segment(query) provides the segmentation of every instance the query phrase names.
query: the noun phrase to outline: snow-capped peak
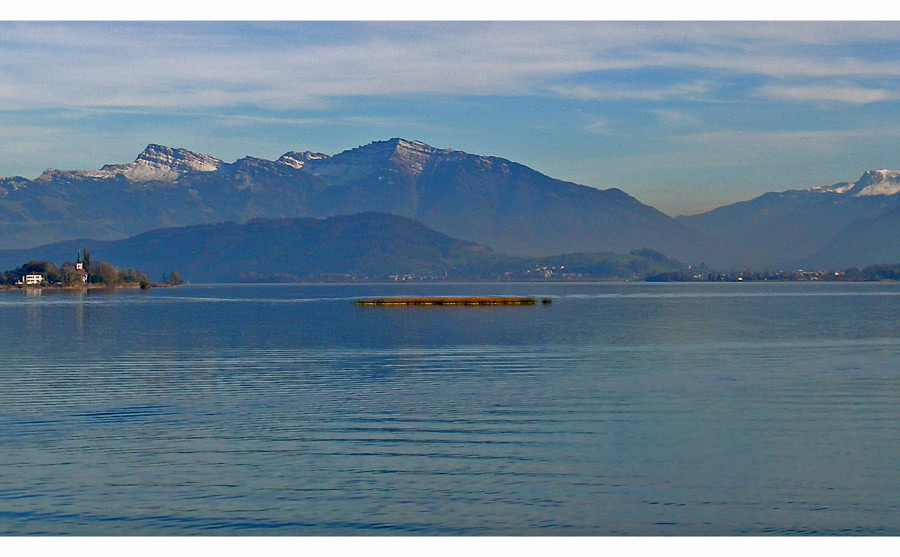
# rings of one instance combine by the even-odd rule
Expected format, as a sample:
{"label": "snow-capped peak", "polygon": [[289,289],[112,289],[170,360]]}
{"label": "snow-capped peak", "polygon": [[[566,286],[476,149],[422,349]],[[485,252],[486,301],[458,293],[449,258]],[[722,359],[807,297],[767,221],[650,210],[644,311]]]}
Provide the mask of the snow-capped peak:
{"label": "snow-capped peak", "polygon": [[136,158],[135,163],[145,162],[152,165],[168,167],[174,170],[207,172],[217,170],[224,161],[207,155],[195,153],[184,149],[167,147],[155,144],[151,144]]}
{"label": "snow-capped peak", "polygon": [[391,160],[400,166],[406,168],[415,175],[419,174],[423,171],[425,163],[429,160],[431,156],[440,151],[440,150],[418,141],[409,141],[398,138],[394,138],[387,143],[395,143]]}
{"label": "snow-capped peak", "polygon": [[172,148],[150,143],[137,157],[134,162],[125,164],[105,165],[98,170],[81,170],[71,171],[47,170],[38,178],[46,180],[54,177],[107,179],[121,176],[130,181],[139,183],[152,181],[173,182],[180,176],[186,172],[208,172],[217,170],[224,162],[211,156],[195,153],[184,149]]}
{"label": "snow-capped peak", "polygon": [[154,181],[173,182],[182,174],[189,171],[200,172],[208,172],[217,170],[224,162],[213,157],[178,148],[172,148],[155,144],[151,144],[131,163],[120,165],[106,165],[100,170],[116,174],[120,174],[129,180],[135,182],[145,182]]}
{"label": "snow-capped peak", "polygon": [[303,152],[299,152],[291,151],[279,157],[276,162],[290,166],[296,169],[301,169],[308,162],[312,160],[320,160],[329,158],[329,155],[307,151]]}
{"label": "snow-capped peak", "polygon": [[829,186],[811,188],[810,191],[824,193],[845,193],[857,197],[884,195],[892,195],[900,193],[900,171],[883,169],[866,171],[858,181],[854,183],[843,182]]}
{"label": "snow-capped peak", "polygon": [[337,183],[347,183],[379,171],[381,169],[393,168],[416,176],[421,174],[430,158],[437,154],[451,153],[451,150],[441,150],[418,141],[411,141],[399,138],[394,138],[384,141],[378,141],[342,152],[334,156],[303,160],[303,170],[316,175],[325,176]]}
{"label": "snow-capped peak", "polygon": [[857,197],[879,195],[893,195],[900,192],[900,171],[883,170],[866,171],[863,175],[848,192]]}

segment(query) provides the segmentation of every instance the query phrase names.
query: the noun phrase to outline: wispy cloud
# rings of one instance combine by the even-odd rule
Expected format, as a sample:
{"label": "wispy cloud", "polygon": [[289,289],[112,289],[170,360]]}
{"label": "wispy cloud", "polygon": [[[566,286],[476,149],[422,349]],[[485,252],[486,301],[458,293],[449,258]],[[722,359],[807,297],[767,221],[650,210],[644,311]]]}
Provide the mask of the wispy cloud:
{"label": "wispy cloud", "polygon": [[753,131],[729,129],[716,131],[687,134],[674,137],[678,141],[701,148],[724,149],[762,156],[770,154],[784,154],[790,151],[800,150],[812,153],[823,154],[839,152],[844,144],[875,135],[881,135],[881,133],[863,129],[849,130],[811,130],[789,131]]}
{"label": "wispy cloud", "polygon": [[681,100],[702,100],[711,89],[708,83],[696,81],[688,83],[683,83],[653,88],[615,87],[607,85],[555,85],[547,88],[551,91],[561,96],[583,100],[631,100],[654,101]]}
{"label": "wispy cloud", "polygon": [[783,86],[771,85],[760,88],[759,93],[763,96],[779,100],[835,102],[860,105],[889,100],[894,100],[898,98],[896,93],[883,89],[872,89],[859,87],[818,85],[808,86]]}
{"label": "wispy cloud", "polygon": [[[219,114],[212,118],[226,125],[251,125],[262,124],[284,126],[297,126],[301,127],[312,126],[363,126],[375,128],[386,128],[395,127],[400,124],[409,125],[415,124],[415,120],[407,118],[395,118],[347,115],[348,116],[298,118],[290,117],[246,115],[234,114]],[[209,116],[209,114],[201,113],[194,113],[193,116]]]}
{"label": "wispy cloud", "polygon": [[592,134],[610,135],[614,134],[618,135],[612,127],[612,123],[609,119],[593,115],[588,118],[588,122],[583,126],[583,130]]}
{"label": "wispy cloud", "polygon": [[659,120],[668,125],[681,126],[689,125],[692,126],[700,124],[701,120],[695,116],[682,110],[670,109],[654,109],[649,111],[660,119]]}

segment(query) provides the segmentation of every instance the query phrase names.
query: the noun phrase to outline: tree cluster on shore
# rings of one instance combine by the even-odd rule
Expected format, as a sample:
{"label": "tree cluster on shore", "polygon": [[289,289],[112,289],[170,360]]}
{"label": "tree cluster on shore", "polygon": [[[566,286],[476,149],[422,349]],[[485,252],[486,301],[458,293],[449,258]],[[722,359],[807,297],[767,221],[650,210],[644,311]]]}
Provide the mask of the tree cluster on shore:
{"label": "tree cluster on shore", "polygon": [[22,284],[27,274],[40,274],[43,278],[42,285],[69,287],[76,287],[82,285],[98,285],[110,287],[132,284],[137,284],[144,289],[151,287],[151,282],[146,274],[136,269],[118,269],[104,261],[92,260],[91,255],[87,250],[81,250],[75,263],[68,261],[58,266],[52,262],[44,261],[29,261],[14,269],[4,271],[0,276],[0,285],[11,285]]}

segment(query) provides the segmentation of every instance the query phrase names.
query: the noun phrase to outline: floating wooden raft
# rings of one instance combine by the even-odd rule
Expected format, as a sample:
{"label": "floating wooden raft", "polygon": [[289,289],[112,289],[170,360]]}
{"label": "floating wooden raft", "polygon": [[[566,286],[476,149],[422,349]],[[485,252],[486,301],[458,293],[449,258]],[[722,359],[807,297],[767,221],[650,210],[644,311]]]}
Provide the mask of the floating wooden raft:
{"label": "floating wooden raft", "polygon": [[[398,297],[394,298],[384,298],[362,299],[357,300],[356,305],[375,305],[379,306],[390,305],[400,305],[404,306],[415,305],[426,305],[430,306],[437,305],[462,306],[477,305],[481,306],[488,305],[533,305],[537,303],[536,298],[530,297]],[[542,303],[550,303],[550,299],[544,299]]]}

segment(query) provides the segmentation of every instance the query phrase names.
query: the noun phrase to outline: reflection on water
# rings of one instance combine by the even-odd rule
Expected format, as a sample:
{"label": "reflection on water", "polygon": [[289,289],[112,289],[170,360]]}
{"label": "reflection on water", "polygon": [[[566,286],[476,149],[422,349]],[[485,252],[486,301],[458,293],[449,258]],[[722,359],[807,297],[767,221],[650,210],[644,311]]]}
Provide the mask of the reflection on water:
{"label": "reflection on water", "polygon": [[[0,533],[145,534],[689,534],[899,534],[895,464],[900,456],[900,339],[897,327],[900,287],[888,284],[799,285],[469,284],[427,285],[216,286],[106,294],[45,291],[39,298],[0,292],[0,458]],[[354,306],[355,297],[399,294],[520,295],[553,296],[552,306],[448,308],[429,307],[387,308]]]}

